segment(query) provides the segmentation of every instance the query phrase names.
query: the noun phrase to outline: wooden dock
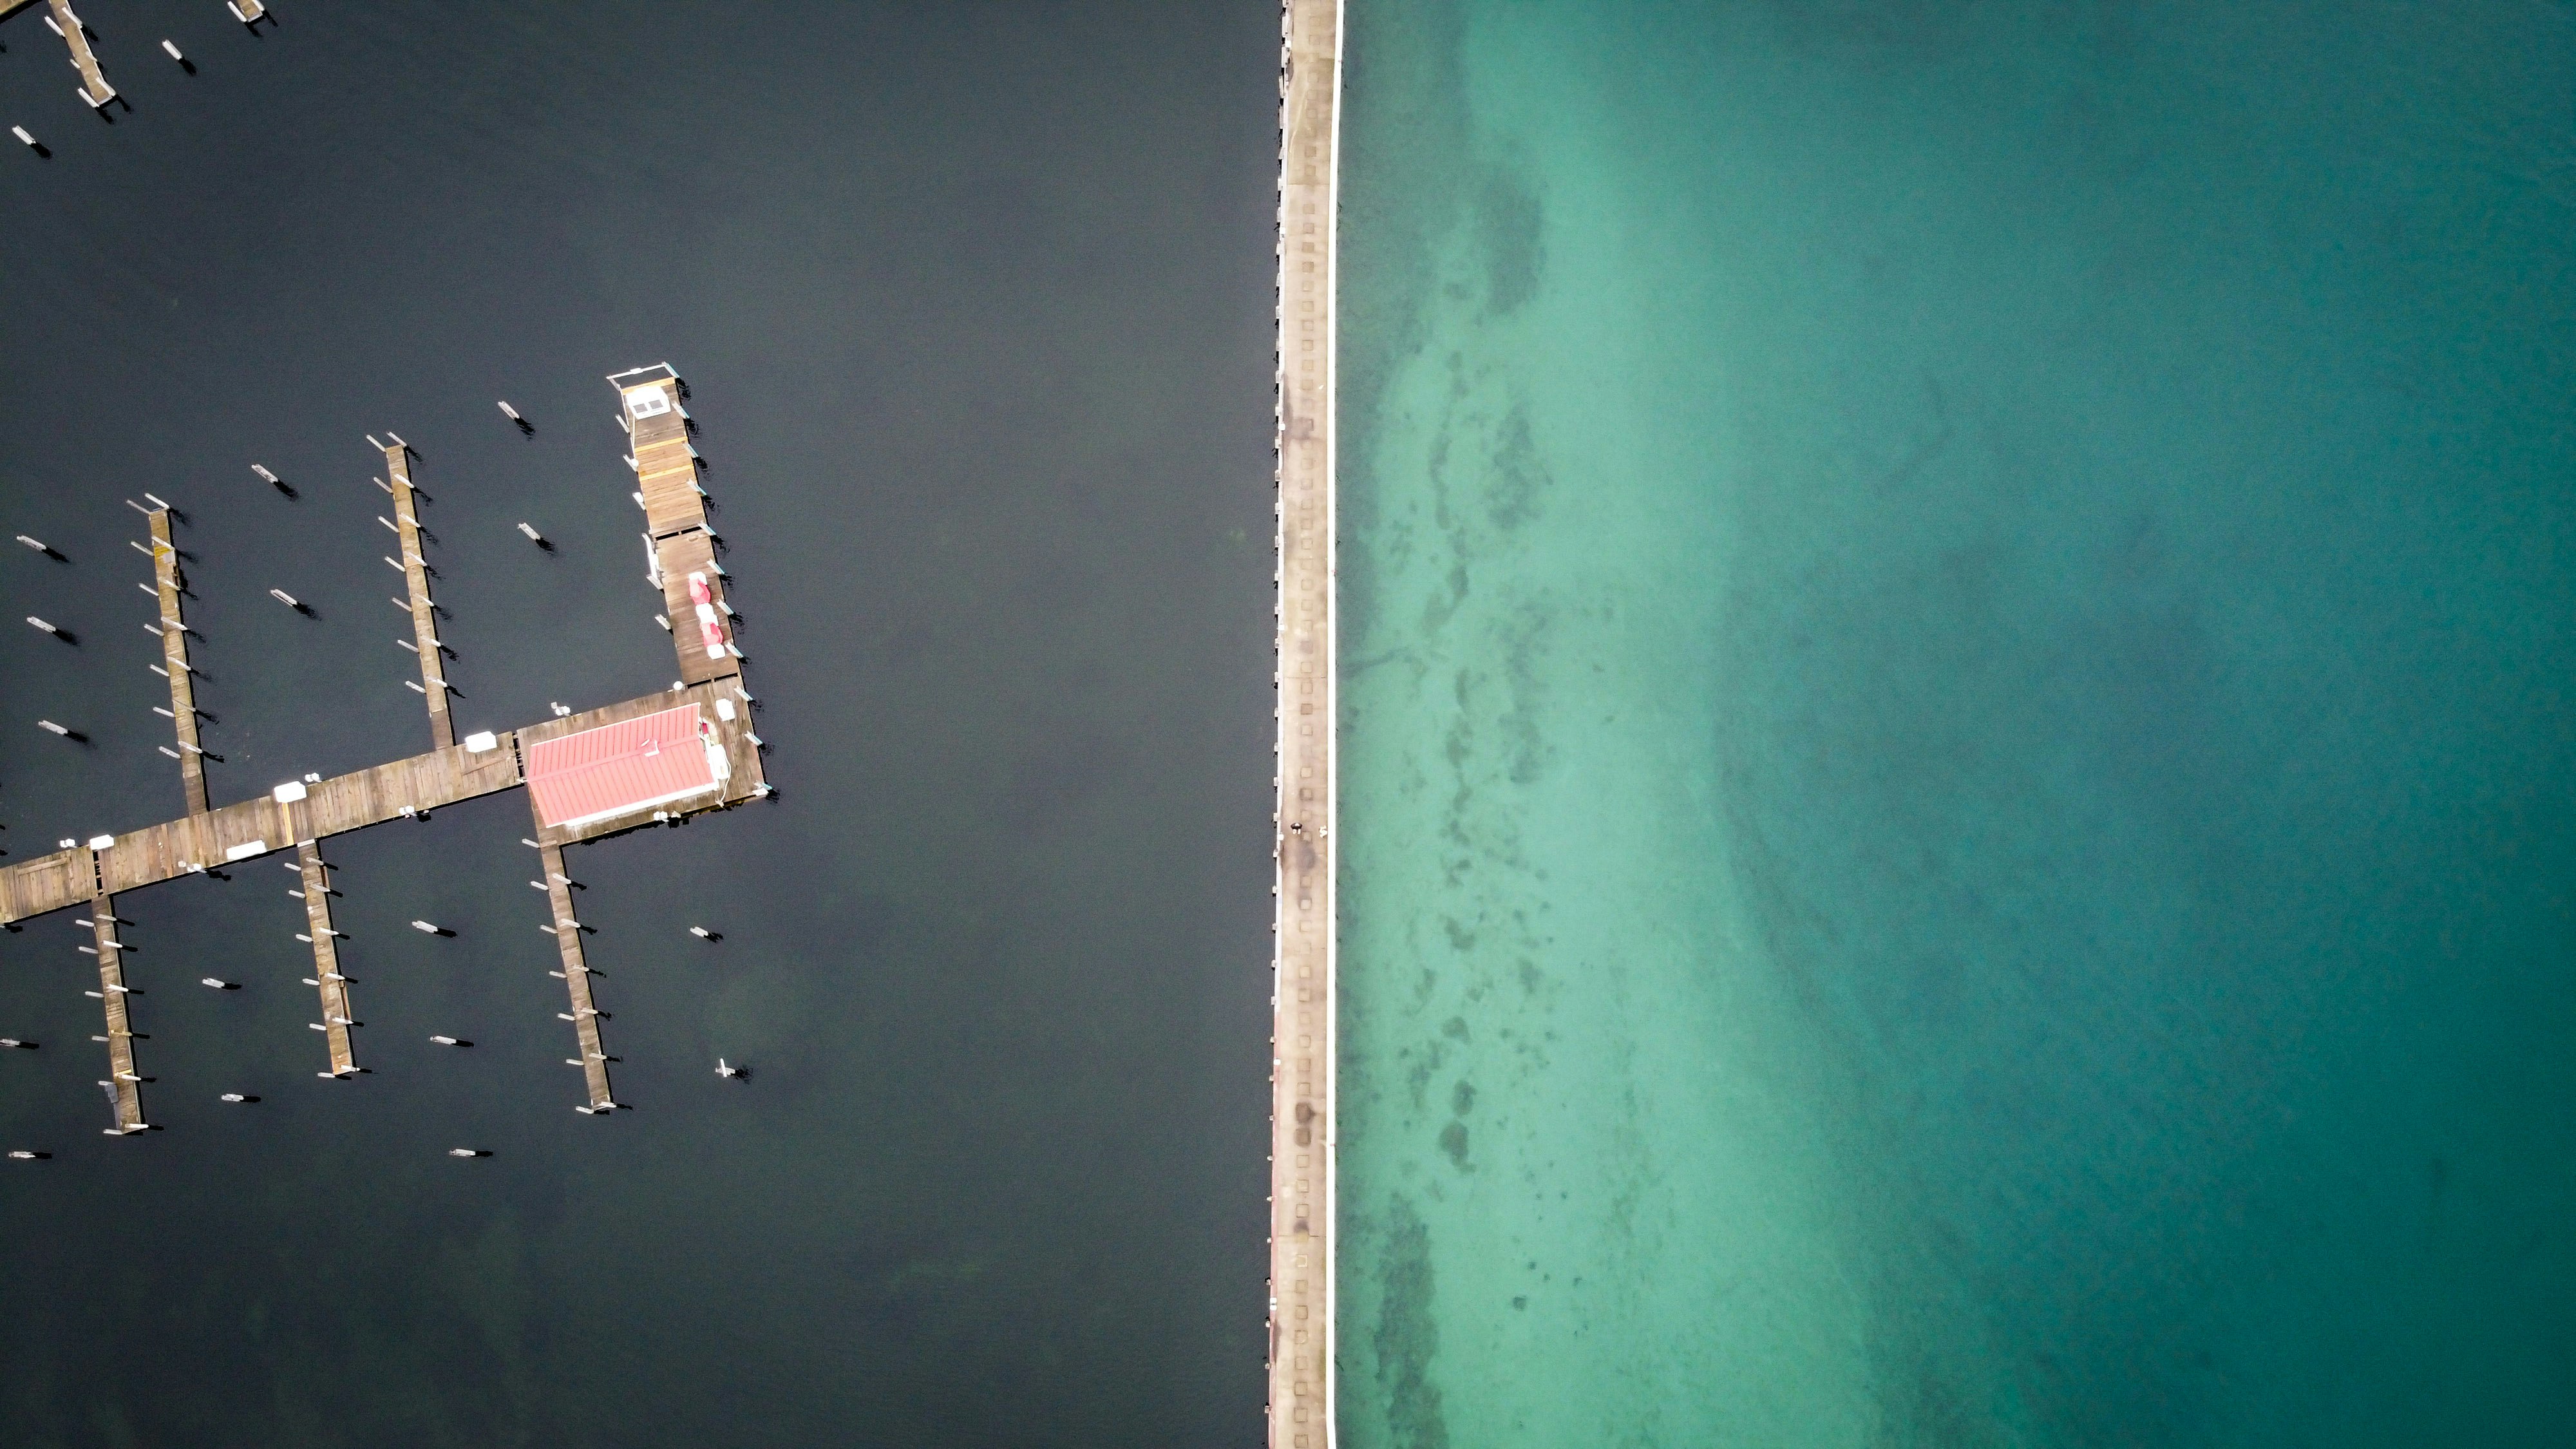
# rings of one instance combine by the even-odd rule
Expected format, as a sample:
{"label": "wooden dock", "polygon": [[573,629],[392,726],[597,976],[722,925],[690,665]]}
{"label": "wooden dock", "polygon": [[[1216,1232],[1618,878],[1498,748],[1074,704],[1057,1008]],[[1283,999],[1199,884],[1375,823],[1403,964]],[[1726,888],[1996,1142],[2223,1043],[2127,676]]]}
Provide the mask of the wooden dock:
{"label": "wooden dock", "polygon": [[128,1004],[129,989],[124,981],[121,966],[122,943],[118,935],[112,895],[102,891],[91,897],[91,917],[100,984],[111,1078],[102,1083],[113,1102],[113,1126],[109,1135],[121,1135],[148,1130],[141,1103],[140,1087],[143,1081],[137,1070]]}
{"label": "wooden dock", "polygon": [[[682,681],[696,683],[738,676],[741,672],[740,649],[733,637],[734,621],[726,595],[726,577],[715,556],[717,537],[703,528],[694,528],[654,541],[655,559]],[[699,605],[692,594],[693,581],[707,588],[710,603]],[[722,633],[722,643],[709,641],[702,631],[709,621]]]}
{"label": "wooden dock", "polygon": [[96,109],[117,98],[117,92],[107,81],[77,17],[67,0],[48,0],[51,18],[70,49],[72,64],[81,76],[80,94],[85,103]]}
{"label": "wooden dock", "polygon": [[1335,815],[1336,629],[1334,592],[1336,225],[1341,16],[1340,0],[1286,0],[1283,9],[1277,404],[1277,796],[1274,817],[1276,870],[1268,1439],[1271,1449],[1328,1449],[1335,1441],[1334,1347],[1336,926],[1331,832]]}
{"label": "wooden dock", "polygon": [[185,585],[174,543],[170,513],[165,507],[147,512],[156,582],[163,661],[159,668],[167,676],[185,810],[193,814],[207,813],[209,803],[187,645],[182,603]]}
{"label": "wooden dock", "polygon": [[571,895],[572,886],[558,845],[541,845],[539,860],[552,917],[550,927],[555,935],[569,1001],[568,1019],[573,1023],[579,1057],[572,1062],[583,1070],[590,1112],[596,1113],[615,1107],[607,1069],[608,1061],[581,941],[582,929]]}
{"label": "wooden dock", "polygon": [[89,899],[95,892],[97,877],[94,859],[88,849],[76,847],[0,866],[0,923],[14,922],[60,910]]}
{"label": "wooden dock", "polygon": [[494,749],[478,752],[455,746],[315,783],[292,783],[267,795],[113,837],[112,844],[95,852],[98,877],[112,891],[129,890],[230,864],[517,786],[521,781],[510,735],[501,735]]}
{"label": "wooden dock", "polygon": [[[349,1030],[355,1014],[339,965],[328,903],[329,881],[318,843],[326,838],[524,785],[521,744],[642,717],[694,702],[704,710],[728,759],[730,775],[714,793],[566,828],[538,826],[549,904],[591,1111],[613,1107],[598,1017],[560,848],[728,806],[765,794],[759,749],[738,680],[729,676],[494,735],[491,747],[478,751],[462,744],[326,780],[284,785],[271,794],[115,836],[104,846],[81,845],[0,868],[0,923],[11,923],[90,902],[97,916],[112,916],[111,895],[192,874],[225,869],[289,847],[296,850],[332,1077],[357,1071]],[[120,1130],[139,1130],[140,1113],[123,1005],[112,934],[102,929],[101,966]]]}
{"label": "wooden dock", "polygon": [[666,363],[613,375],[608,379],[621,395],[621,421],[628,433],[647,534],[656,540],[693,528],[706,528],[705,491],[697,476],[697,453],[689,440],[688,421],[677,375]]}
{"label": "wooden dock", "polygon": [[[319,849],[323,839],[528,784],[528,750],[566,736],[687,709],[708,729],[710,789],[555,826],[537,822],[536,837],[558,955],[586,1084],[586,1113],[613,1109],[606,1052],[562,847],[738,804],[769,793],[725,593],[726,584],[688,448],[677,377],[665,366],[620,390],[642,431],[648,456],[661,461],[645,512],[663,527],[652,556],[667,608],[690,628],[675,642],[684,678],[680,687],[510,730],[453,739],[406,445],[384,447],[415,635],[435,746],[425,753],[325,780],[288,781],[261,797],[209,809],[196,750],[182,750],[190,806],[186,816],[0,867],[0,923],[12,923],[89,902],[100,922],[112,922],[112,896],[189,874],[212,873],[291,847],[297,851],[307,928],[332,1078],[358,1072],[350,1033],[356,1022],[331,920],[329,872]],[[166,510],[150,514],[164,656],[182,746],[193,745],[195,713],[180,613],[184,584]],[[113,930],[97,925],[118,1132],[141,1130],[143,1121]],[[724,645],[710,651],[688,581],[701,574]]]}
{"label": "wooden dock", "polygon": [[[662,590],[682,681],[691,684],[739,675],[742,652],[735,638],[735,617],[726,596],[726,574],[718,559],[722,539],[708,526],[706,490],[698,478],[698,454],[689,439],[689,422],[678,377],[667,364],[612,375],[608,380],[620,391],[620,423],[629,433],[638,484],[636,498],[644,514],[654,584]],[[710,595],[704,603],[696,598],[693,585]]]}
{"label": "wooden dock", "polygon": [[321,1013],[320,1027],[325,1035],[329,1067],[322,1075],[340,1079],[357,1072],[351,1033],[356,1024],[346,977],[340,972],[336,943],[339,933],[334,929],[329,904],[331,892],[328,866],[321,855],[316,841],[308,839],[297,842],[303,896],[308,928],[304,935],[310,943]]}
{"label": "wooden dock", "polygon": [[398,441],[383,447],[400,558],[388,558],[404,575],[414,636],[413,645],[422,678],[417,687],[426,699],[433,747],[444,748],[455,744],[444,666],[444,647],[437,630],[428,569],[423,552],[418,510],[419,496],[410,473],[411,449]]}

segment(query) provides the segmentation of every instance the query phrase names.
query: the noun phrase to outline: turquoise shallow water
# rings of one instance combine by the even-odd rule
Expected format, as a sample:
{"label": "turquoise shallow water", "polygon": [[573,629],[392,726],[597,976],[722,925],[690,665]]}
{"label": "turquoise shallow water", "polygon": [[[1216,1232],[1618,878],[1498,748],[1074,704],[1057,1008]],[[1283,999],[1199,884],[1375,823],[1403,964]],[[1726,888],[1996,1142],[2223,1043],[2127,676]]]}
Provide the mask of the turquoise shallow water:
{"label": "turquoise shallow water", "polygon": [[1344,158],[1341,1426],[1348,1445],[2510,1445],[2576,1443],[2576,1182],[2570,556],[2576,429],[2576,21],[2567,6],[1529,5],[1353,6]]}

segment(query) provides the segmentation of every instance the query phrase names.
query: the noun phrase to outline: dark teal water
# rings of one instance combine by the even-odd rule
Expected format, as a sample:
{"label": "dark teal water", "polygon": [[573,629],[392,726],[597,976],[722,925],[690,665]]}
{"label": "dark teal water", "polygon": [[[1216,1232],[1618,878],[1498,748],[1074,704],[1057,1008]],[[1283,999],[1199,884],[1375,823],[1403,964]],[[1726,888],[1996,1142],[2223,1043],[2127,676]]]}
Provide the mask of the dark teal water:
{"label": "dark teal water", "polygon": [[[0,152],[0,843],[14,859],[177,813],[134,516],[119,501],[147,489],[184,507],[218,802],[419,751],[427,741],[364,433],[395,430],[418,446],[462,728],[509,726],[658,689],[670,680],[604,373],[668,358],[691,379],[777,801],[572,852],[624,1115],[584,1118],[518,794],[334,842],[368,1078],[322,1083],[300,908],[274,862],[124,896],[154,1135],[107,1140],[94,970],[66,916],[0,938],[0,1034],[44,1043],[0,1056],[0,1144],[55,1154],[0,1170],[0,1445],[1201,1445],[1250,1442],[1262,1413],[1268,950],[1270,478],[1276,11],[1266,3],[1021,6],[307,3],[252,40],[211,0],[92,0],[81,7],[132,110],[103,125],[73,98],[62,43],[29,14],[0,26],[0,125],[26,124],[54,153]],[[87,752],[37,732],[38,715],[88,730]],[[33,612],[81,635],[69,649],[17,622]],[[60,566],[5,541],[20,531],[61,547]],[[250,474],[258,461],[300,489],[291,503]],[[266,597],[274,586],[316,604],[302,621]],[[503,397],[537,425],[523,441],[493,405]],[[542,556],[513,530],[525,518],[560,545]]]}
{"label": "dark teal water", "polygon": [[2553,1445],[2576,1441],[2576,965],[2571,666],[2576,664],[2576,19],[2565,5],[1453,4],[1352,7],[1344,155],[1344,835],[1341,1421],[1352,1449],[1533,1445]]}

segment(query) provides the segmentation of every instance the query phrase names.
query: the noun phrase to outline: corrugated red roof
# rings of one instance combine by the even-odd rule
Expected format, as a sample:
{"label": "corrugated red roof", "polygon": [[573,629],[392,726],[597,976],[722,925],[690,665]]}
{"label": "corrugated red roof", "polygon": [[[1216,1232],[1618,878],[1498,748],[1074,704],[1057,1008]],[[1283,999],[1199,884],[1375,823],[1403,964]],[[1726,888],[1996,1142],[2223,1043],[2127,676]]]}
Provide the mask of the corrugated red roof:
{"label": "corrugated red roof", "polygon": [[717,783],[699,739],[700,708],[693,704],[536,743],[526,751],[526,777],[539,819],[548,826],[578,824],[712,790]]}

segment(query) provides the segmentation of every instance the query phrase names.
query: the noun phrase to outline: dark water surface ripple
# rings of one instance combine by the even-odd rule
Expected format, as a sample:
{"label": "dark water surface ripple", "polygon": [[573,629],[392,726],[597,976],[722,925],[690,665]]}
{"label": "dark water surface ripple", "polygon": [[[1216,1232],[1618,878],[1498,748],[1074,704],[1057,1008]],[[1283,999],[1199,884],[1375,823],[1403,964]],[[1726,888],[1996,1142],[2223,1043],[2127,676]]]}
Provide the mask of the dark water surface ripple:
{"label": "dark water surface ripple", "polygon": [[[1269,4],[1022,7],[297,4],[254,40],[211,2],[98,3],[101,59],[134,108],[105,126],[70,96],[62,44],[30,14],[0,27],[0,104],[54,153],[0,155],[0,529],[53,542],[72,562],[0,552],[0,841],[14,858],[177,812],[127,497],[148,489],[183,507],[219,803],[425,746],[365,432],[396,429],[419,447],[462,730],[638,695],[669,680],[603,373],[668,358],[692,379],[779,801],[574,852],[627,1115],[583,1118],[517,794],[335,843],[368,1078],[322,1083],[298,908],[274,859],[124,897],[155,1135],[106,1140],[91,967],[64,915],[0,938],[0,1032],[45,1043],[0,1057],[0,1137],[55,1154],[0,1174],[0,1439],[13,1444],[1219,1444],[1256,1434],[1261,1393],[1274,10]],[[71,648],[16,622],[33,611],[77,632]],[[85,749],[37,732],[39,714],[88,732]],[[749,1085],[719,1083],[717,1054],[754,1063]],[[506,396],[537,428],[522,440],[493,407]]]}

